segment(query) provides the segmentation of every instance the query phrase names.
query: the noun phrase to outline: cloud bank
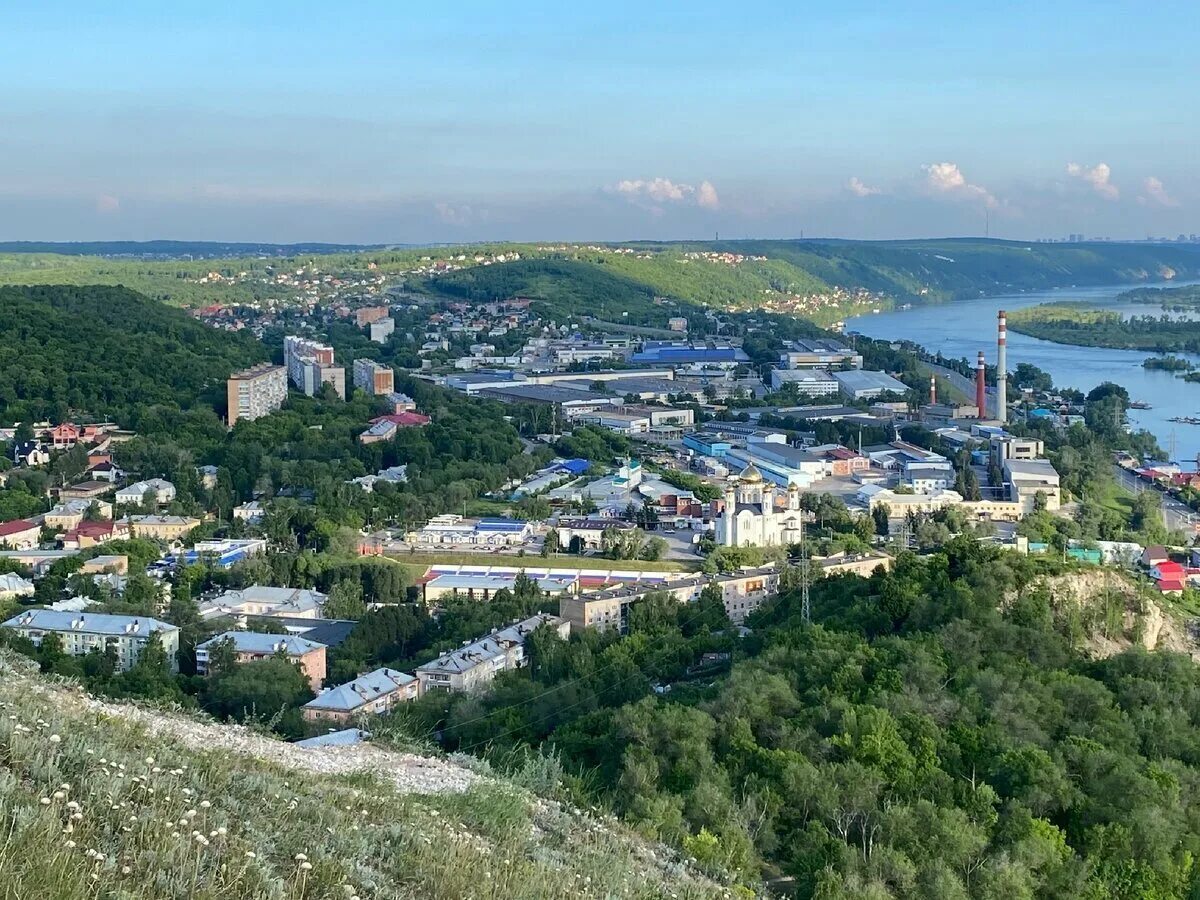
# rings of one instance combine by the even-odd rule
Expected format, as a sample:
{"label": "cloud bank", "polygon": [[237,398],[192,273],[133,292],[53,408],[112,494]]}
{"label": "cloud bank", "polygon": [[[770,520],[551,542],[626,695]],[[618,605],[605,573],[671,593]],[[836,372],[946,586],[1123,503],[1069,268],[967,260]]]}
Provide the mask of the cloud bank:
{"label": "cloud bank", "polygon": [[1143,183],[1143,195],[1138,197],[1138,202],[1143,205],[1153,205],[1168,208],[1178,207],[1180,202],[1168,193],[1163,183],[1158,177],[1148,176]]}

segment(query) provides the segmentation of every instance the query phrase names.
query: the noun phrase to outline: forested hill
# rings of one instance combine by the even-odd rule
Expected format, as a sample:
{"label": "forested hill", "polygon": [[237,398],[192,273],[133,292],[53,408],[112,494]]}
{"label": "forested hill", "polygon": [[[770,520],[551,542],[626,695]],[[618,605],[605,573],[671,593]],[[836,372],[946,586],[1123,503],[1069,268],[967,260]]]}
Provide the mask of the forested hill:
{"label": "forested hill", "polygon": [[863,288],[906,301],[962,299],[981,295],[1082,285],[1099,285],[1200,277],[1200,245],[1106,242],[1059,244],[961,238],[902,241],[735,241],[688,244],[634,244],[638,247],[759,255],[798,267],[825,284],[849,288]]}
{"label": "forested hill", "polygon": [[135,409],[164,404],[188,408],[206,391],[219,394],[230,372],[267,357],[266,349],[250,336],[215,330],[193,320],[187,313],[121,287],[40,286],[0,288],[0,415],[0,423],[47,419],[60,422],[74,415],[112,418],[126,423]]}

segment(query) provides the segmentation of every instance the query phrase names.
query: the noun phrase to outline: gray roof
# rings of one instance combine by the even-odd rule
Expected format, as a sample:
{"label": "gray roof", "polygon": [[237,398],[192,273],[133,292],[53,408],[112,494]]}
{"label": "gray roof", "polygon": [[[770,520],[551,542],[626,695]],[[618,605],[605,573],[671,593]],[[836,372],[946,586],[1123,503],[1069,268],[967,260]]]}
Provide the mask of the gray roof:
{"label": "gray roof", "polygon": [[3,627],[36,629],[44,631],[73,632],[114,636],[131,636],[146,637],[157,632],[173,632],[178,630],[177,626],[146,617],[68,612],[61,612],[44,609],[24,611],[3,623]]}
{"label": "gray roof", "polygon": [[392,669],[384,667],[361,676],[351,681],[324,692],[304,705],[307,709],[326,710],[341,712],[351,712],[416,681],[415,676]]}
{"label": "gray roof", "polygon": [[464,673],[472,669],[477,665],[501,655],[510,647],[524,643],[526,637],[541,624],[559,625],[565,620],[551,614],[539,614],[455,650],[417,668],[418,672]]}
{"label": "gray roof", "polygon": [[890,392],[904,393],[908,391],[908,386],[889,375],[883,372],[866,370],[850,370],[846,371],[833,372],[832,375],[842,388],[851,392],[874,390]]}
{"label": "gray roof", "polygon": [[217,635],[202,643],[197,645],[197,650],[209,650],[226,639],[231,639],[237,652],[251,653],[272,654],[282,649],[290,656],[299,656],[317,649],[325,649],[326,645],[288,634],[266,634],[242,631],[228,631]]}
{"label": "gray roof", "polygon": [[370,737],[370,733],[353,727],[294,742],[294,746],[306,748],[318,748],[336,746],[346,746],[358,744]]}

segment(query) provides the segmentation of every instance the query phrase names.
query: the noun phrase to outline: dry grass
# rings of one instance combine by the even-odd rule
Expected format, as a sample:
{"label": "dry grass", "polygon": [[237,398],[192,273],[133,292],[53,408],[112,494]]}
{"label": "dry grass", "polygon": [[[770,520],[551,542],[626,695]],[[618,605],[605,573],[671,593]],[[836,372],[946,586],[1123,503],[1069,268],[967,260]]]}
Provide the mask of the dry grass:
{"label": "dry grass", "polygon": [[0,651],[0,898],[123,898],[270,898],[276,900],[371,898],[726,897],[735,891],[703,878],[661,848],[647,846],[610,819],[600,820],[533,797],[511,783],[482,778],[465,793],[423,795],[399,792],[394,782],[363,773],[334,776],[295,771],[278,763],[225,751],[217,738],[207,750],[190,749],[161,728],[153,732],[134,721],[88,704],[76,687],[46,684],[23,660]]}

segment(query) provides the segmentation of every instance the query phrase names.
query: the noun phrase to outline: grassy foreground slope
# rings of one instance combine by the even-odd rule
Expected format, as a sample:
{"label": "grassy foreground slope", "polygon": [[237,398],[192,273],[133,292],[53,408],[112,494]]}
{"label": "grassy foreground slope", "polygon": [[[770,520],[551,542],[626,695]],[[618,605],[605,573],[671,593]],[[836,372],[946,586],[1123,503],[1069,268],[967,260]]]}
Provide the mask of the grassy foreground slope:
{"label": "grassy foreground slope", "polygon": [[0,345],[6,350],[0,357],[0,422],[47,418],[60,422],[76,411],[123,420],[136,409],[160,403],[187,408],[206,391],[221,390],[230,371],[266,358],[266,348],[249,336],[214,330],[184,313],[125,288],[98,286],[0,287]]}
{"label": "grassy foreground slope", "polygon": [[[22,660],[0,652],[0,896],[8,898],[179,898],[290,898],[376,898],[727,897],[731,891],[694,873],[663,850],[639,841],[610,820],[599,821],[535,797],[510,782],[481,777],[442,762],[377,751],[358,759],[361,748],[306,751],[253,737],[245,731],[100,704],[73,688],[48,684]],[[254,740],[275,746],[275,753],[243,749]],[[407,780],[394,774],[405,766],[418,772]],[[411,792],[432,781],[435,793]]]}

